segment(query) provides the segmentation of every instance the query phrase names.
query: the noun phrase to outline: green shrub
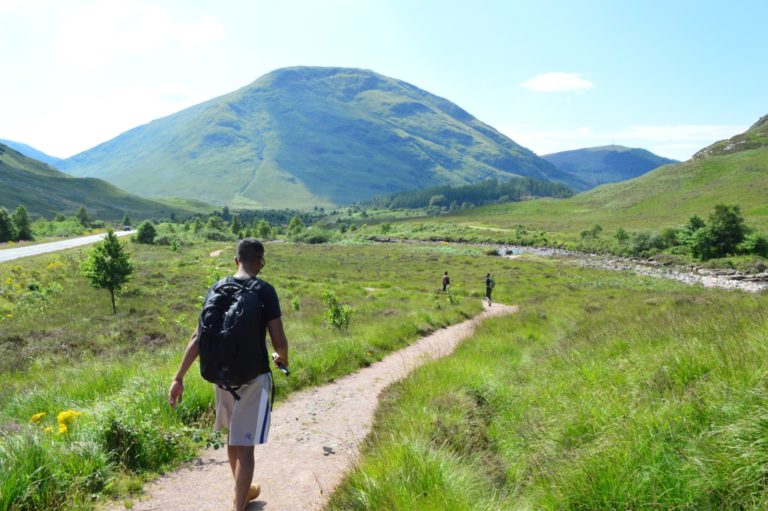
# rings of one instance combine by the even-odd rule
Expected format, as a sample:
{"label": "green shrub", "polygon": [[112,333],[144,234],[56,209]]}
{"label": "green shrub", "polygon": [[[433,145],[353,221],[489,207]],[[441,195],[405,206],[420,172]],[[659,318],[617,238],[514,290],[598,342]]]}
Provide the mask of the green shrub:
{"label": "green shrub", "polygon": [[323,292],[323,299],[327,305],[327,309],[324,314],[326,322],[332,327],[338,329],[346,329],[349,325],[353,308],[346,304],[340,304],[335,293],[331,290],[327,290]]}
{"label": "green shrub", "polygon": [[135,236],[135,241],[139,243],[146,244],[152,244],[155,242],[155,238],[157,234],[156,230],[154,226],[149,220],[145,220],[139,227]]}
{"label": "green shrub", "polygon": [[200,232],[203,238],[210,241],[237,241],[237,237],[231,233],[213,229],[207,227]]}
{"label": "green shrub", "polygon": [[738,245],[737,250],[739,253],[757,255],[764,257],[768,257],[768,238],[762,234],[756,231],[753,231],[746,235],[743,241]]}

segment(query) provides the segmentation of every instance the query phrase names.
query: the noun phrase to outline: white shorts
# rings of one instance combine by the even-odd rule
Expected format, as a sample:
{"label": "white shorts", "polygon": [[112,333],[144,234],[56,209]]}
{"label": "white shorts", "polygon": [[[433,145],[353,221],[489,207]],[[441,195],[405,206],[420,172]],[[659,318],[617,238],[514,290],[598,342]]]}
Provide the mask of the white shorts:
{"label": "white shorts", "polygon": [[272,384],[271,373],[264,373],[248,383],[243,385],[236,391],[241,399],[237,402],[231,393],[214,385],[216,404],[216,417],[214,429],[218,431],[224,428],[229,428],[229,437],[228,444],[238,446],[251,446],[266,443],[270,425],[270,403]]}

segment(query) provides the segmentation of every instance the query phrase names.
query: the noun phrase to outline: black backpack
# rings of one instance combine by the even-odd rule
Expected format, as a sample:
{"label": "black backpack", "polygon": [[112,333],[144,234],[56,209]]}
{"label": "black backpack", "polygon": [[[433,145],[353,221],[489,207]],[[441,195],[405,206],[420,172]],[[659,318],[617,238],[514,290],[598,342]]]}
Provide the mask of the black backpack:
{"label": "black backpack", "polygon": [[260,283],[255,277],[243,284],[229,277],[218,282],[206,299],[200,316],[198,341],[201,377],[232,393],[236,400],[240,399],[236,391],[241,385],[270,370],[269,368],[265,342],[259,340],[264,327],[261,315],[262,309],[262,302],[257,292]]}

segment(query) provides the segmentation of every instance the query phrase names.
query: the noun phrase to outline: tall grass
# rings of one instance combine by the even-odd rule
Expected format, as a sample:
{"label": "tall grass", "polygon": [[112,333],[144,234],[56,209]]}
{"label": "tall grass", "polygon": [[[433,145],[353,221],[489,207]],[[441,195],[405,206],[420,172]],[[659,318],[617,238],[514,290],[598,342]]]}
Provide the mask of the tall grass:
{"label": "tall grass", "polygon": [[[103,494],[120,494],[139,488],[141,480],[190,459],[201,446],[222,442],[211,433],[213,394],[211,387],[190,370],[183,401],[175,411],[167,407],[166,391],[195,324],[201,298],[212,281],[233,271],[234,244],[209,243],[178,249],[138,245],[128,247],[138,271],[118,301],[118,314],[111,313],[107,292],[91,289],[77,271],[85,249],[26,259],[0,266],[0,479],[0,510],[63,509],[90,509]],[[448,253],[441,247],[419,249],[403,246],[311,246],[272,244],[267,246],[267,267],[262,277],[275,286],[282,300],[283,317],[291,347],[291,378],[276,375],[278,399],[299,388],[326,382],[373,362],[429,331],[464,319],[480,310],[480,301],[470,298],[481,285],[481,275],[499,259],[483,257],[480,252]],[[341,302],[354,310],[350,327],[340,332],[325,325],[323,292],[334,291]],[[463,268],[465,278],[455,277],[454,302],[436,292],[443,269]],[[56,416],[66,409],[82,413],[62,432]],[[296,297],[302,305],[297,311],[287,305]],[[32,417],[42,411],[46,415],[33,424]]]}
{"label": "tall grass", "polygon": [[[500,289],[499,299],[520,304],[521,310],[517,316],[490,320],[450,358],[432,363],[389,390],[360,464],[333,497],[329,509],[413,509],[408,502],[440,502],[447,509],[765,509],[768,502],[768,451],[765,447],[768,387],[768,297],[690,288],[620,274],[579,270],[541,262],[517,264],[498,273],[516,273],[515,289]],[[388,456],[390,452],[419,451],[423,459],[442,459],[445,463],[417,464]],[[410,490],[414,480],[433,482]]]}

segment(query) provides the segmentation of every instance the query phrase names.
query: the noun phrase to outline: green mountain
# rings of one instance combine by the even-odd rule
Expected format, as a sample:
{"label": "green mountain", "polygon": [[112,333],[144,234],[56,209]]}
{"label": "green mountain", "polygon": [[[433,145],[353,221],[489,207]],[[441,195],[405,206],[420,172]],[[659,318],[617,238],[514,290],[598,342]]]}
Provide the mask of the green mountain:
{"label": "green mountain", "polygon": [[675,163],[679,161],[662,157],[643,149],[632,148],[616,145],[611,145],[566,151],[541,156],[551,163],[568,176],[563,182],[577,191],[584,191],[606,183],[619,182],[634,178],[660,166]]}
{"label": "green mountain", "polygon": [[61,172],[49,165],[26,156],[4,144],[0,144],[0,206],[11,211],[21,204],[33,215],[38,215],[50,218],[59,213],[73,213],[82,206],[86,207],[93,216],[104,220],[119,221],[126,211],[133,219],[168,217],[172,211],[179,215],[187,215],[200,210],[198,205],[168,205],[138,197],[125,192],[102,180],[93,178],[75,178]]}
{"label": "green mountain", "polygon": [[682,226],[690,216],[697,214],[705,218],[716,203],[738,204],[749,225],[768,233],[768,116],[765,116],[747,131],[728,140],[718,142],[701,151],[693,158],[683,163],[662,166],[639,177],[624,182],[604,185],[564,200],[540,199],[529,201],[482,207],[443,217],[439,221],[457,225],[468,224],[510,229],[520,224],[577,235],[579,231],[597,224],[610,231],[620,227],[636,230],[659,230],[664,227]]}
{"label": "green mountain", "polygon": [[26,144],[4,139],[0,139],[0,143],[5,145],[24,155],[47,164],[55,166],[61,161],[61,158],[51,156]]}
{"label": "green mountain", "polygon": [[462,185],[494,177],[504,179],[515,175],[547,179],[562,177],[556,168],[452,103],[407,83],[366,70],[339,68],[296,67],[276,70],[241,89],[130,130],[109,141],[63,161],[60,169],[77,176],[98,176],[140,196],[182,196],[235,207],[307,208],[351,203],[377,195],[444,184]]}

